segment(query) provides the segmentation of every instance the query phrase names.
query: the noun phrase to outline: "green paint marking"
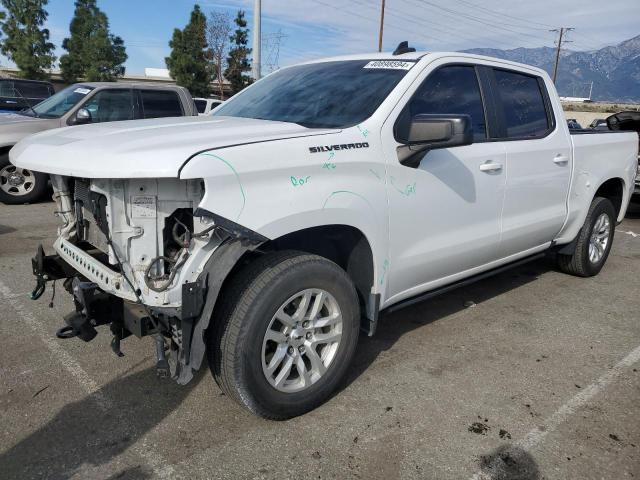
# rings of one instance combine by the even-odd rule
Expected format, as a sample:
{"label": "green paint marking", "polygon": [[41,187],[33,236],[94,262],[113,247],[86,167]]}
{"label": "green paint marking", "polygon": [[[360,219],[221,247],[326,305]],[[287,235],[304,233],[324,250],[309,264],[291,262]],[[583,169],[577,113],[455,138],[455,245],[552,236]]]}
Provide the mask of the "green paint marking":
{"label": "green paint marking", "polygon": [[209,156],[218,160],[219,160],[229,167],[235,176],[239,186],[242,197],[242,206],[236,217],[236,221],[239,218],[245,207],[246,203],[246,196],[239,175],[233,166],[228,162],[222,158],[216,155],[205,153],[200,154],[204,156]]}
{"label": "green paint marking", "polygon": [[402,189],[397,187],[394,182],[394,177],[390,177],[391,184],[397,192],[403,195],[408,197],[416,194],[416,181],[412,184],[408,184]]}
{"label": "green paint marking", "polygon": [[373,207],[367,199],[361,195],[357,193],[347,190],[338,190],[340,191],[335,191],[330,194],[327,198],[323,204],[323,210],[326,206],[326,205],[330,198],[337,194],[344,193],[353,195],[363,200],[368,205],[371,210],[375,213],[375,211]]}
{"label": "green paint marking", "polygon": [[291,176],[290,179],[291,182],[294,187],[297,187],[305,185],[309,182],[310,176],[303,177],[299,177]]}
{"label": "green paint marking", "polygon": [[369,131],[369,130],[365,128],[363,129],[359,124],[357,127],[364,138],[366,138],[370,132]]}
{"label": "green paint marking", "polygon": [[336,169],[337,165],[335,163],[325,162],[322,167],[323,169],[332,170]]}
{"label": "green paint marking", "polygon": [[382,285],[384,283],[385,277],[389,266],[389,262],[386,258],[383,264],[382,273],[380,280],[380,285]]}

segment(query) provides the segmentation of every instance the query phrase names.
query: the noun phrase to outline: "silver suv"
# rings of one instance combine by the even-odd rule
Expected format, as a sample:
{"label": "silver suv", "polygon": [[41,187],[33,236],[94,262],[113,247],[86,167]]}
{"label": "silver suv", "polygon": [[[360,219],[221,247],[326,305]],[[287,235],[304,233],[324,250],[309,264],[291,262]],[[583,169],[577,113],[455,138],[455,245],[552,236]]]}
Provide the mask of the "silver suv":
{"label": "silver suv", "polygon": [[56,128],[84,124],[164,117],[197,116],[197,112],[192,98],[188,90],[182,87],[136,83],[79,83],[70,86],[32,107],[30,106],[18,112],[8,113],[0,113],[0,201],[9,204],[31,203],[43,197],[48,187],[48,175],[15,166],[9,162],[8,153],[18,141],[31,134]]}

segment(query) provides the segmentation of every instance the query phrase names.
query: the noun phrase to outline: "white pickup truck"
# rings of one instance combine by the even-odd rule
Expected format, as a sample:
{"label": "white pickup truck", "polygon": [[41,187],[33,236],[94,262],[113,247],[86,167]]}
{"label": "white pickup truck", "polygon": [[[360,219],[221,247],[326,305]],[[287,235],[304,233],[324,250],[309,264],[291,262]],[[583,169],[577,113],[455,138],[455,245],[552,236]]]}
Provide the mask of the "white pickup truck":
{"label": "white pickup truck", "polygon": [[41,296],[47,281],[62,279],[76,306],[57,335],[92,340],[98,325],[110,324],[113,350],[120,355],[120,340],[130,335],[156,337],[158,371],[186,384],[207,356],[213,376],[224,392],[254,413],[272,419],[290,418],[315,408],[333,393],[349,368],[360,330],[373,336],[379,315],[544,254],[553,253],[561,270],[579,276],[597,275],[608,257],[616,225],[624,217],[636,176],[638,141],[636,133],[598,132],[570,135],[554,85],[544,71],[526,65],[461,53],[418,53],[402,44],[393,54],[358,55],[320,60],[278,70],[230,99],[210,117],[158,119],[74,127],[36,134],[16,144],[9,156],[15,165],[51,174],[61,225],[53,256],[40,249],[32,263],[38,282],[33,298]]}

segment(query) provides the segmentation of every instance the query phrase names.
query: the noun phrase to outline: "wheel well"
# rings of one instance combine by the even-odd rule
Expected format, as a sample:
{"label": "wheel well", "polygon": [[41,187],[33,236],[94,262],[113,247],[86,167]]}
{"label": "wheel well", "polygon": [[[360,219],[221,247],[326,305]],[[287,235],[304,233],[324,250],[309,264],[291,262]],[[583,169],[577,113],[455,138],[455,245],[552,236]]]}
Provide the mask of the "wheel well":
{"label": "wheel well", "polygon": [[608,199],[612,202],[616,212],[616,218],[617,218],[622,207],[622,201],[624,189],[624,181],[619,178],[612,178],[603,183],[598,189],[594,197],[603,197]]}
{"label": "wheel well", "polygon": [[6,154],[10,151],[13,146],[11,145],[7,146],[0,147],[0,155],[2,155]]}
{"label": "wheel well", "polygon": [[324,225],[293,232],[267,242],[260,246],[259,250],[297,250],[321,256],[334,262],[345,270],[355,285],[361,304],[365,306],[369,299],[374,275],[372,250],[364,234],[359,230],[353,227],[345,225]]}
{"label": "wheel well", "polygon": [[[353,282],[357,293],[361,308],[362,327],[370,337],[375,333],[377,322],[379,306],[379,295],[372,295],[371,291],[374,281],[373,253],[368,241],[362,232],[356,228],[344,225],[327,225],[323,226],[312,227],[287,234],[263,243],[258,248],[247,251],[236,261],[233,267],[224,278],[220,291],[224,292],[233,278],[259,255],[278,250],[295,250],[317,255],[328,259],[334,262],[344,270]],[[219,302],[215,303],[214,318],[219,308]]]}

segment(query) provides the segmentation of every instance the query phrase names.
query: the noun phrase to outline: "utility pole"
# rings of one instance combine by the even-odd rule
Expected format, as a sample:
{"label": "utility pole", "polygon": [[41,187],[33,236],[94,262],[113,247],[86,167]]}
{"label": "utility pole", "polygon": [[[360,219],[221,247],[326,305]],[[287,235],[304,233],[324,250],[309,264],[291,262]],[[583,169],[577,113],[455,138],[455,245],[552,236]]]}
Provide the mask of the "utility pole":
{"label": "utility pole", "polygon": [[559,29],[554,29],[549,31],[554,32],[559,32],[559,38],[557,42],[557,46],[555,62],[553,74],[553,80],[554,84],[556,83],[558,67],[560,56],[560,54],[563,43],[571,43],[568,41],[563,39],[565,33],[574,30],[574,28],[568,27],[562,27]]}
{"label": "utility pole", "polygon": [[258,80],[261,74],[260,70],[261,62],[261,0],[254,0],[253,17],[253,37],[252,60],[252,77],[254,80]]}
{"label": "utility pole", "polygon": [[382,0],[381,7],[380,27],[379,32],[378,47],[378,51],[381,52],[382,50],[383,28],[384,26],[385,0]]}

